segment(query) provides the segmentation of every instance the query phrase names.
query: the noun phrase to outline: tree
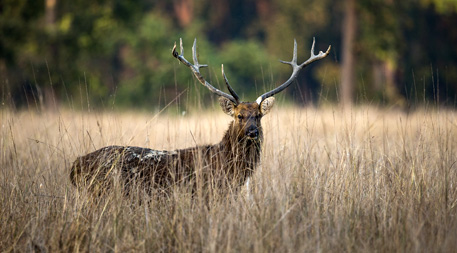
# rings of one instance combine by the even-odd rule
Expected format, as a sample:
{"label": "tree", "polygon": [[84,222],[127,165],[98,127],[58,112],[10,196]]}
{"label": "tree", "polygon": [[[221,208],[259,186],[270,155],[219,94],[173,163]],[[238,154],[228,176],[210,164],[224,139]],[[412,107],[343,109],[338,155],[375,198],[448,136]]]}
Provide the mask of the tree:
{"label": "tree", "polygon": [[357,27],[356,18],[356,0],[346,0],[346,5],[342,30],[343,43],[342,48],[342,57],[341,84],[341,94],[341,101],[342,105],[346,107],[352,105],[353,101],[354,88],[355,84],[355,80],[354,76],[355,66],[354,43],[356,32]]}

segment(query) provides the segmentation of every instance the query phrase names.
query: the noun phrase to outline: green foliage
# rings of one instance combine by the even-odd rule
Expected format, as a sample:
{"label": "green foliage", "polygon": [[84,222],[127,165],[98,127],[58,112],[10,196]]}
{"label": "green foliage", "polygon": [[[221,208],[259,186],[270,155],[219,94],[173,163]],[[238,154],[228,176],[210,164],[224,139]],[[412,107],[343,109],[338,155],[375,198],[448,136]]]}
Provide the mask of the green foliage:
{"label": "green foliage", "polygon": [[456,12],[457,10],[457,1],[455,0],[421,0],[421,3],[426,6],[429,5],[433,5],[433,6],[438,12],[446,14],[451,14]]}
{"label": "green foliage", "polygon": [[[343,3],[329,0],[243,1],[226,1],[192,0],[190,8],[182,10],[184,1],[123,1],[107,0],[67,2],[57,0],[53,22],[46,21],[46,1],[8,0],[2,2],[0,10],[0,80],[3,101],[10,99],[14,105],[26,104],[27,97],[44,97],[44,101],[54,101],[80,108],[88,102],[95,107],[103,107],[113,103],[118,107],[162,107],[181,94],[179,101],[214,99],[171,54],[173,43],[183,38],[186,59],[191,59],[191,49],[194,38],[198,38],[198,50],[200,62],[210,66],[201,72],[214,86],[225,89],[219,66],[224,64],[230,82],[245,100],[252,100],[260,93],[287,79],[291,69],[278,63],[277,59],[290,60],[293,40],[297,39],[299,60],[308,59],[312,38],[316,37],[316,51],[323,50],[331,43],[333,49],[330,56],[324,61],[312,65],[301,74],[296,85],[285,92],[286,96],[300,93],[302,103],[322,101],[338,102],[339,69],[341,63],[340,46]],[[457,65],[457,34],[453,28],[457,21],[456,0],[391,1],[375,0],[357,0],[358,31],[356,41],[357,96],[359,102],[388,102],[387,89],[413,103],[440,98],[440,102],[456,104],[457,80],[453,66]],[[378,75],[387,69],[389,77]]]}
{"label": "green foliage", "polygon": [[171,25],[164,19],[157,15],[151,14],[147,14],[135,31],[128,30],[123,33],[122,38],[117,38],[119,59],[122,65],[121,72],[119,75],[119,88],[117,92],[118,101],[120,105],[134,105],[138,106],[138,102],[144,102],[148,106],[157,106],[151,99],[161,92],[161,87],[169,85],[173,78],[173,65],[168,63],[172,61],[170,48],[173,42],[170,38],[173,36]]}
{"label": "green foliage", "polygon": [[361,19],[365,21],[359,25],[362,33],[360,46],[366,56],[373,59],[392,61],[396,61],[398,52],[401,48],[401,35],[399,20],[400,17],[397,11],[402,9],[400,5],[394,2],[387,2],[383,0],[375,0],[371,1],[361,1],[360,12]]}
{"label": "green foliage", "polygon": [[221,60],[224,64],[225,71],[231,84],[237,93],[246,95],[244,100],[254,100],[259,93],[263,92],[263,87],[272,87],[271,73],[276,73],[278,64],[268,53],[260,43],[253,41],[233,41],[224,45],[220,53]]}

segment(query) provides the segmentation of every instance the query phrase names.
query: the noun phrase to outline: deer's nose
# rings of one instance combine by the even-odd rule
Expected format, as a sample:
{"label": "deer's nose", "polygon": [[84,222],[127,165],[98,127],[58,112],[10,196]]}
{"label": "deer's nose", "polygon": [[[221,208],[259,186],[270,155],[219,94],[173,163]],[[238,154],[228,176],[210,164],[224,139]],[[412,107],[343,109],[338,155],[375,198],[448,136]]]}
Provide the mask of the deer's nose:
{"label": "deer's nose", "polygon": [[247,132],[247,136],[251,138],[257,138],[259,134],[259,132],[257,128],[255,127],[250,127]]}

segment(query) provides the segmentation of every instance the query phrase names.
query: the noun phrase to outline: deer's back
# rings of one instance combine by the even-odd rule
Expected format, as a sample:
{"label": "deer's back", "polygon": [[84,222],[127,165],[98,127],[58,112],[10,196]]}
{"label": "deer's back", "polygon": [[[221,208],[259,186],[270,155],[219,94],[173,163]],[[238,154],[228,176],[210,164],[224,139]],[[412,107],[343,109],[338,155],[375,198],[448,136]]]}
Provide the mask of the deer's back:
{"label": "deer's back", "polygon": [[207,145],[186,149],[170,151],[166,151],[130,146],[110,146],[102,148],[93,152],[77,158],[74,162],[70,172],[70,180],[77,187],[81,186],[87,188],[92,191],[102,190],[110,188],[113,179],[117,177],[122,180],[122,184],[128,188],[129,185],[135,185],[139,183],[146,188],[167,188],[176,184],[189,182],[195,175],[195,167],[203,168],[204,171],[213,171],[222,168],[220,156],[217,146]]}
{"label": "deer's back", "polygon": [[70,172],[70,180],[75,186],[88,189],[93,192],[97,192],[108,190],[116,179],[120,181],[124,189],[128,191],[134,186],[140,185],[147,189],[157,189],[166,190],[177,184],[195,182],[194,178],[199,178],[204,187],[215,187],[219,188],[228,183],[238,187],[252,174],[260,152],[252,147],[247,149],[243,148],[243,152],[233,152],[227,145],[216,144],[171,151],[164,151],[131,146],[108,146],[77,158],[74,162]]}
{"label": "deer's back", "polygon": [[122,183],[128,186],[129,184],[138,183],[144,184],[149,187],[158,187],[168,185],[172,181],[184,177],[185,171],[179,170],[177,164],[179,159],[177,151],[163,151],[131,146],[108,146],[77,158],[74,162],[70,174],[71,182],[76,186],[84,185],[90,189],[95,190],[95,188],[109,188],[112,179],[118,177],[122,180]]}

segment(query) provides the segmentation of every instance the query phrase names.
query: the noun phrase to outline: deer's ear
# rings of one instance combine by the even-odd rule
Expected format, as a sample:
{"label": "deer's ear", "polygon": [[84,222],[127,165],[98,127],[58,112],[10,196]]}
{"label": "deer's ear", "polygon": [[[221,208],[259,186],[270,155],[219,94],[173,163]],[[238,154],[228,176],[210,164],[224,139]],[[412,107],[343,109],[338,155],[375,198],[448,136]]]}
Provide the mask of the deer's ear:
{"label": "deer's ear", "polygon": [[231,101],[228,99],[224,97],[219,97],[219,103],[223,111],[227,114],[231,116],[233,116],[234,112],[235,104]]}
{"label": "deer's ear", "polygon": [[275,98],[273,97],[269,97],[262,101],[260,105],[260,110],[263,116],[269,113],[274,104],[275,100]]}

